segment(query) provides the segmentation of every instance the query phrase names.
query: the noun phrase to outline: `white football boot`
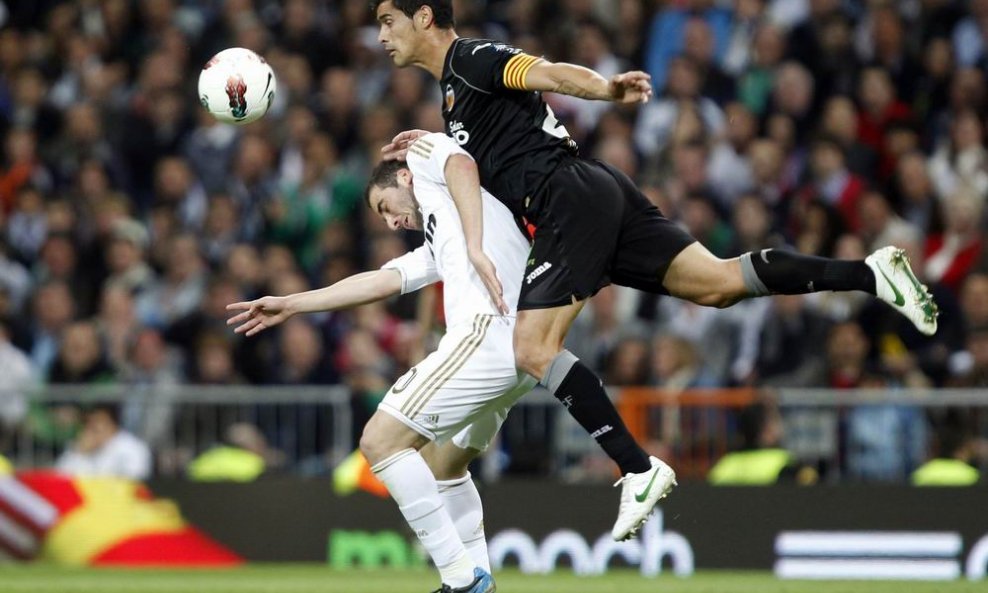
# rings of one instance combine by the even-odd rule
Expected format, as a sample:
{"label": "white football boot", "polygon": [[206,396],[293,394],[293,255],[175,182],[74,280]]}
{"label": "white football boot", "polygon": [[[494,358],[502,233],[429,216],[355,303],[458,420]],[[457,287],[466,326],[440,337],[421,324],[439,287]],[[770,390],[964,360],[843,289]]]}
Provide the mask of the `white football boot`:
{"label": "white football boot", "polygon": [[658,501],[666,496],[677,483],[673,469],[658,458],[650,456],[651,469],[642,473],[628,473],[617,481],[614,486],[622,485],[619,513],[612,531],[612,538],[617,541],[622,541],[633,537],[648,518]]}
{"label": "white football boot", "polygon": [[933,335],[937,329],[937,318],[939,311],[927,287],[919,282],[910,267],[909,261],[904,250],[893,246],[887,246],[876,251],[866,258],[865,262],[872,270],[875,276],[877,297],[884,301],[910,320],[920,332],[926,335]]}

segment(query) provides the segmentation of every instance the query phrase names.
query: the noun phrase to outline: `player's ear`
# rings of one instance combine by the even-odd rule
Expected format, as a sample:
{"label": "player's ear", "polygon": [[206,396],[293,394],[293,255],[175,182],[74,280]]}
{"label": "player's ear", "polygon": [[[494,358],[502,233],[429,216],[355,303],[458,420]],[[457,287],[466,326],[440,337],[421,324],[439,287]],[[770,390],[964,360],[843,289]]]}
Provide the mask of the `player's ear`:
{"label": "player's ear", "polygon": [[400,168],[396,173],[397,178],[402,185],[407,186],[411,185],[412,181],[412,175],[411,171],[407,168]]}
{"label": "player's ear", "polygon": [[431,7],[422,4],[418,10],[416,16],[419,25],[424,28],[433,23],[434,17]]}

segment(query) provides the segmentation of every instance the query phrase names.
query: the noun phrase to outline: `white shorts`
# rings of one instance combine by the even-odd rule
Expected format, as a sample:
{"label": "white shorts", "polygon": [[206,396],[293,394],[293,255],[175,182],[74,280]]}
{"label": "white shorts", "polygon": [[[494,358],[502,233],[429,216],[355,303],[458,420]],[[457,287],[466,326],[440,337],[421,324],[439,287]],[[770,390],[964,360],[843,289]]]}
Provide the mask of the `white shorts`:
{"label": "white shorts", "polygon": [[432,441],[442,443],[451,439],[457,447],[484,450],[496,434],[513,404],[535,386],[535,379],[516,370],[512,342],[514,318],[491,315],[476,315],[473,324],[451,328],[441,340],[436,350],[398,379],[377,408],[389,414]]}

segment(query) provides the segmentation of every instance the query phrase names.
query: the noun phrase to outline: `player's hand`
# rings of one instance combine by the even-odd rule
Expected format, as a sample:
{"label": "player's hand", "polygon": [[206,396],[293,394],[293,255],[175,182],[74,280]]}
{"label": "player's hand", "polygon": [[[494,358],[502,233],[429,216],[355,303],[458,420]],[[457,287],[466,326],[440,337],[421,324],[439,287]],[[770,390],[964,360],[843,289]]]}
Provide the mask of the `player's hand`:
{"label": "player's hand", "polygon": [[641,71],[631,71],[615,75],[609,79],[608,89],[614,102],[626,104],[639,103],[647,103],[653,94],[650,75]]}
{"label": "player's hand", "polygon": [[381,148],[382,158],[385,160],[406,160],[408,148],[417,140],[430,132],[424,130],[416,129],[402,132],[395,136],[390,143]]}
{"label": "player's hand", "polygon": [[287,307],[287,297],[266,296],[252,301],[233,303],[226,306],[227,311],[240,311],[240,313],[227,320],[227,325],[235,325],[234,333],[242,333],[248,336],[253,336],[267,328],[278,325],[293,316],[294,312]]}
{"label": "player's hand", "polygon": [[503,298],[503,289],[494,265],[484,252],[480,250],[470,250],[468,255],[470,260],[487,289],[496,308],[502,314],[508,314],[509,310]]}

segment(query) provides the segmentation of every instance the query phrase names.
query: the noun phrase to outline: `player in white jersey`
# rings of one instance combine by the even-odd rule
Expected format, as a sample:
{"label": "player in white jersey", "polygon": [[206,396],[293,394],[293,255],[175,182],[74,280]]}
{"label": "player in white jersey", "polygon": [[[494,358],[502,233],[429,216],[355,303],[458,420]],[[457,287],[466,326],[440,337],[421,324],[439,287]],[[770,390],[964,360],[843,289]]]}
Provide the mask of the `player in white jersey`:
{"label": "player in white jersey", "polygon": [[[298,313],[337,310],[414,291],[442,279],[447,332],[434,352],[396,381],[365,428],[359,446],[439,569],[444,584],[439,591],[481,593],[494,591],[483,530],[481,501],[467,470],[468,463],[486,448],[504,420],[511,405],[534,386],[536,380],[516,371],[512,343],[516,306],[529,246],[506,207],[481,188],[474,159],[443,134],[430,134],[418,140],[409,150],[406,163],[385,161],[374,170],[367,195],[368,205],[385,219],[391,229],[423,229],[427,241],[422,246],[385,264],[380,270],[354,275],[329,287],[282,297],[267,297],[226,307],[238,313],[227,322],[249,337]],[[452,192],[480,192],[484,210],[483,247],[505,280],[500,302],[493,302],[469,258]],[[498,313],[503,305],[510,313]]]}

